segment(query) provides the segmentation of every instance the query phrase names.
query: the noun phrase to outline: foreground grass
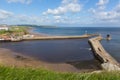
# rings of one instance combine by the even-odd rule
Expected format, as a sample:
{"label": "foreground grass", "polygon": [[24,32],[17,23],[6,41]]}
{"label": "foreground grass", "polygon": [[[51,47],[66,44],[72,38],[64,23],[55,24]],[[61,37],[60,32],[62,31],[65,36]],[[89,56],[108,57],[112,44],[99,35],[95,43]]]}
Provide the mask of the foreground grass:
{"label": "foreground grass", "polygon": [[120,80],[120,72],[110,72],[94,73],[61,73],[50,71],[49,71],[42,69],[38,69],[24,68],[20,68],[8,67],[0,66],[0,80]]}

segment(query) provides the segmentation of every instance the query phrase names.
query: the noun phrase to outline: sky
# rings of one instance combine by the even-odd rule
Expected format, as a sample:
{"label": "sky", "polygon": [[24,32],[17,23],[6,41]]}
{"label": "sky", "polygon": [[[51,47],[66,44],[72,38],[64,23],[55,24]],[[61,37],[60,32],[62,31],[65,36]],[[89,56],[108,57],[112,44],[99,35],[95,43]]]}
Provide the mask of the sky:
{"label": "sky", "polygon": [[0,24],[6,24],[13,25],[22,24],[41,25],[48,25],[63,26],[70,27],[70,26],[74,27],[79,27],[83,26],[90,27],[120,27],[120,0],[0,0]]}

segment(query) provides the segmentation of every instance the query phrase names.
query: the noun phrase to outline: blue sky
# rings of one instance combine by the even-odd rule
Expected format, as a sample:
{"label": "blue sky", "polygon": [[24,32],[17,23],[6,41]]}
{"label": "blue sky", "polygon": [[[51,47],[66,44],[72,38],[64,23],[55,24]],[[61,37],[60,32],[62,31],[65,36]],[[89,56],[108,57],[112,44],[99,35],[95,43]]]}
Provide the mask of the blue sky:
{"label": "blue sky", "polygon": [[88,26],[92,27],[93,26],[98,27],[96,26],[107,27],[111,26],[114,27],[119,27],[120,25],[120,0],[0,0],[0,24],[14,24],[12,25],[21,24],[28,24],[43,25],[47,25],[66,26]]}

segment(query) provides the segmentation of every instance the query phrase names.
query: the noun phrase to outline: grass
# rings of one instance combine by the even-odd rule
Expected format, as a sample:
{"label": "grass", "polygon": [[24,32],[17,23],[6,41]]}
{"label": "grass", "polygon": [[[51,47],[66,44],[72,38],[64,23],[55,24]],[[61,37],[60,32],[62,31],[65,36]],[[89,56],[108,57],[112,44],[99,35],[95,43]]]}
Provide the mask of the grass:
{"label": "grass", "polygon": [[28,32],[28,28],[24,26],[13,26],[11,27],[10,27],[8,31],[4,30],[0,30],[0,35],[6,34],[11,35],[12,34],[20,36],[24,34],[27,34]]}
{"label": "grass", "polygon": [[13,33],[19,33],[23,32],[24,33],[29,33],[27,31],[27,27],[21,26],[15,26],[14,28],[14,26],[10,28],[10,31]]}
{"label": "grass", "polygon": [[38,69],[26,68],[22,68],[8,67],[0,66],[0,80],[120,80],[120,72],[109,72],[93,73],[62,73],[50,71],[43,69]]}
{"label": "grass", "polygon": [[1,30],[0,29],[0,34],[9,34],[10,32],[11,31]]}

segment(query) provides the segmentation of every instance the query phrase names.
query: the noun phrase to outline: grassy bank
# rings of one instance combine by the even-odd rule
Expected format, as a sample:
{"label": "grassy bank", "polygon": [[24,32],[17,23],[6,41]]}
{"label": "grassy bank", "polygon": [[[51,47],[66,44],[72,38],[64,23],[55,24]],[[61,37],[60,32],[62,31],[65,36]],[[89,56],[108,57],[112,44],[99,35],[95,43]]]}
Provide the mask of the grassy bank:
{"label": "grassy bank", "polygon": [[10,26],[8,30],[0,30],[0,35],[9,35],[7,36],[12,35],[21,35],[29,33],[28,32],[28,28],[23,26],[11,26],[11,28]]}
{"label": "grassy bank", "polygon": [[0,66],[0,80],[120,80],[120,72],[110,72],[94,73],[61,73],[50,71],[49,71],[42,69],[38,69],[24,68],[20,68],[8,67]]}

